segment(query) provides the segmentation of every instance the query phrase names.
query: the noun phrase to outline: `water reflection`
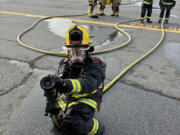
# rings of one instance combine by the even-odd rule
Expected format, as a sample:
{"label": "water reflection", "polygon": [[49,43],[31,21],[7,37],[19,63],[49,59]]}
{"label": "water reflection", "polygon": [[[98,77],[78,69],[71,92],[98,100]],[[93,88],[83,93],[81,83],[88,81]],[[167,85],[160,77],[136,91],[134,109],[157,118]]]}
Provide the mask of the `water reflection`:
{"label": "water reflection", "polygon": [[[75,25],[72,21],[68,20],[54,19],[50,19],[45,21],[49,22],[48,23],[48,26],[49,30],[55,34],[64,38],[65,38],[66,34],[66,32],[70,26]],[[99,45],[95,45],[95,49],[99,49],[105,46],[110,44],[115,41],[121,36],[123,35],[117,31],[113,31],[109,36],[108,34],[108,39],[103,43]],[[97,29],[92,25],[83,25],[89,32],[90,33],[95,33],[95,32]],[[61,51],[59,52],[63,52],[65,51],[61,50],[61,47],[58,51],[58,52]],[[51,50],[52,51],[57,51],[57,49],[58,48]],[[95,38],[92,36],[90,36],[90,38]]]}
{"label": "water reflection", "polygon": [[[64,38],[65,38],[66,34],[66,32],[70,26],[74,25],[76,24],[71,21],[72,20],[68,20],[54,19],[49,19],[45,21],[49,22],[48,23],[48,26],[49,30],[55,34]],[[86,25],[82,25],[88,30],[90,28]]]}
{"label": "water reflection", "polygon": [[180,43],[168,43],[170,44],[166,44],[164,47],[164,53],[167,60],[179,71],[180,71]]}
{"label": "water reflection", "polygon": [[169,15],[172,17],[176,18],[180,18],[179,16],[175,15]]}
{"label": "water reflection", "polygon": [[105,46],[115,43],[122,35],[121,33],[117,31],[113,31],[108,37],[108,39],[103,43],[99,45],[97,45],[95,46],[95,50],[102,48]]}

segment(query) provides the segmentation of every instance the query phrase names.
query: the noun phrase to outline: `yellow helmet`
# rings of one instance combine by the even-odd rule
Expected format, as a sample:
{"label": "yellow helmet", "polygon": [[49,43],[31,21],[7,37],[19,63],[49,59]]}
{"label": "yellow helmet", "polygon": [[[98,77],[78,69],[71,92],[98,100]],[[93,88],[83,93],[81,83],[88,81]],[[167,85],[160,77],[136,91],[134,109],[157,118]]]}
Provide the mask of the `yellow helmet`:
{"label": "yellow helmet", "polygon": [[66,38],[65,45],[67,48],[70,47],[89,47],[89,45],[91,42],[89,38],[89,34],[87,30],[87,29],[80,25],[73,25],[75,26],[71,26],[67,31],[66,34]]}

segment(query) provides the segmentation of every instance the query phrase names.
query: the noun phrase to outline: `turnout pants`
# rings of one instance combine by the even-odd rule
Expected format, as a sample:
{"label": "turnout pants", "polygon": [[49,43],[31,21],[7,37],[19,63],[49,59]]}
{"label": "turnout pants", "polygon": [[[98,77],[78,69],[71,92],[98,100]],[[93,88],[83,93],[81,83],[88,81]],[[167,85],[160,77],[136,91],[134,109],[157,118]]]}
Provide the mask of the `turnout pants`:
{"label": "turnout pants", "polygon": [[121,1],[122,0],[111,0],[112,5],[112,9],[113,13],[119,13],[119,5]]}
{"label": "turnout pants", "polygon": [[99,8],[98,12],[99,14],[103,14],[104,12],[105,7],[106,3],[106,0],[99,0]]}
{"label": "turnout pants", "polygon": [[159,14],[159,19],[162,20],[163,19],[165,10],[166,10],[165,16],[165,20],[168,21],[170,14],[170,12],[173,6],[171,5],[163,5],[159,8],[161,8],[160,15]]}
{"label": "turnout pants", "polygon": [[88,0],[89,3],[88,14],[92,14],[94,9],[95,3],[98,1],[96,0]]}
{"label": "turnout pants", "polygon": [[[52,114],[51,117],[56,126],[60,128],[65,135],[101,135],[103,130],[103,128],[100,122],[94,118],[94,114],[95,112],[94,108],[93,108],[87,104],[81,102],[80,103],[78,99],[76,102],[70,102],[70,103],[65,114],[61,115],[61,113],[57,114]],[[60,108],[61,111],[59,112],[63,112],[65,110],[66,104],[61,97],[60,94],[59,94],[56,107]],[[86,98],[82,99],[79,100],[86,100]]]}
{"label": "turnout pants", "polygon": [[143,20],[144,20],[144,18],[147,10],[147,19],[150,19],[151,18],[152,10],[152,4],[148,5],[144,4],[142,4],[141,13],[141,18],[139,19]]}

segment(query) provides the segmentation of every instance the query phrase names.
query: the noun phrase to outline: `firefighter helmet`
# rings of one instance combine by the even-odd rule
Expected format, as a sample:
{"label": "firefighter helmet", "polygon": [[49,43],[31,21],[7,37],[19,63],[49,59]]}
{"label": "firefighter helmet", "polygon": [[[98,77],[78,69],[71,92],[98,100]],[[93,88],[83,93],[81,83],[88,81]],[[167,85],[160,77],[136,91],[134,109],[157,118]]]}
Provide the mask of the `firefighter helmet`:
{"label": "firefighter helmet", "polygon": [[72,26],[67,30],[66,35],[65,47],[69,48],[74,47],[78,47],[89,48],[89,45],[91,42],[89,38],[89,34],[87,30],[87,29],[80,25],[76,25]]}

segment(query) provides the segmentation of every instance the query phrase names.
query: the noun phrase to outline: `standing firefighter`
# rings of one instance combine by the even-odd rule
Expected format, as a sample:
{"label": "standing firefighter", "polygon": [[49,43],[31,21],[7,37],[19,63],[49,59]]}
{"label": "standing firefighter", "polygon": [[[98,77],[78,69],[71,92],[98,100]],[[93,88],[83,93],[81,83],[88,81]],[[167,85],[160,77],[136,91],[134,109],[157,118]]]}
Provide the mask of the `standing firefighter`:
{"label": "standing firefighter", "polygon": [[112,12],[111,16],[115,16],[118,17],[119,15],[119,5],[121,4],[121,0],[111,0],[112,6],[112,10],[113,14]]}
{"label": "standing firefighter", "polygon": [[144,18],[147,10],[147,17],[146,15],[147,21],[147,23],[152,23],[151,19],[150,21],[151,17],[152,11],[153,0],[143,0],[142,4],[141,13],[140,22],[143,23],[144,23]]}
{"label": "standing firefighter", "polygon": [[99,121],[94,118],[94,113],[100,109],[100,104],[102,100],[104,82],[105,76],[105,71],[106,65],[100,58],[90,56],[89,52],[93,51],[93,48],[89,46],[90,43],[88,31],[84,27],[80,25],[74,25],[76,26],[71,26],[68,30],[66,34],[66,38],[65,45],[63,48],[67,50],[68,57],[61,60],[59,66],[57,75],[49,75],[41,79],[40,85],[44,92],[47,100],[46,115],[50,114],[51,117],[57,127],[60,128],[63,133],[69,135],[102,135],[104,131],[104,127]]}
{"label": "standing firefighter", "polygon": [[97,5],[97,0],[88,0],[89,4],[88,11],[88,16],[92,18],[98,18],[98,15],[97,14],[93,14],[94,7]]}
{"label": "standing firefighter", "polygon": [[165,22],[167,25],[169,18],[171,9],[175,6],[176,2],[176,0],[160,0],[159,3],[160,9],[161,9],[159,17],[159,19],[158,23],[161,23],[162,20],[164,15],[164,11],[166,10],[165,18]]}
{"label": "standing firefighter", "polygon": [[98,13],[100,16],[104,16],[105,15],[104,11],[106,3],[106,0],[99,0],[99,8]]}

